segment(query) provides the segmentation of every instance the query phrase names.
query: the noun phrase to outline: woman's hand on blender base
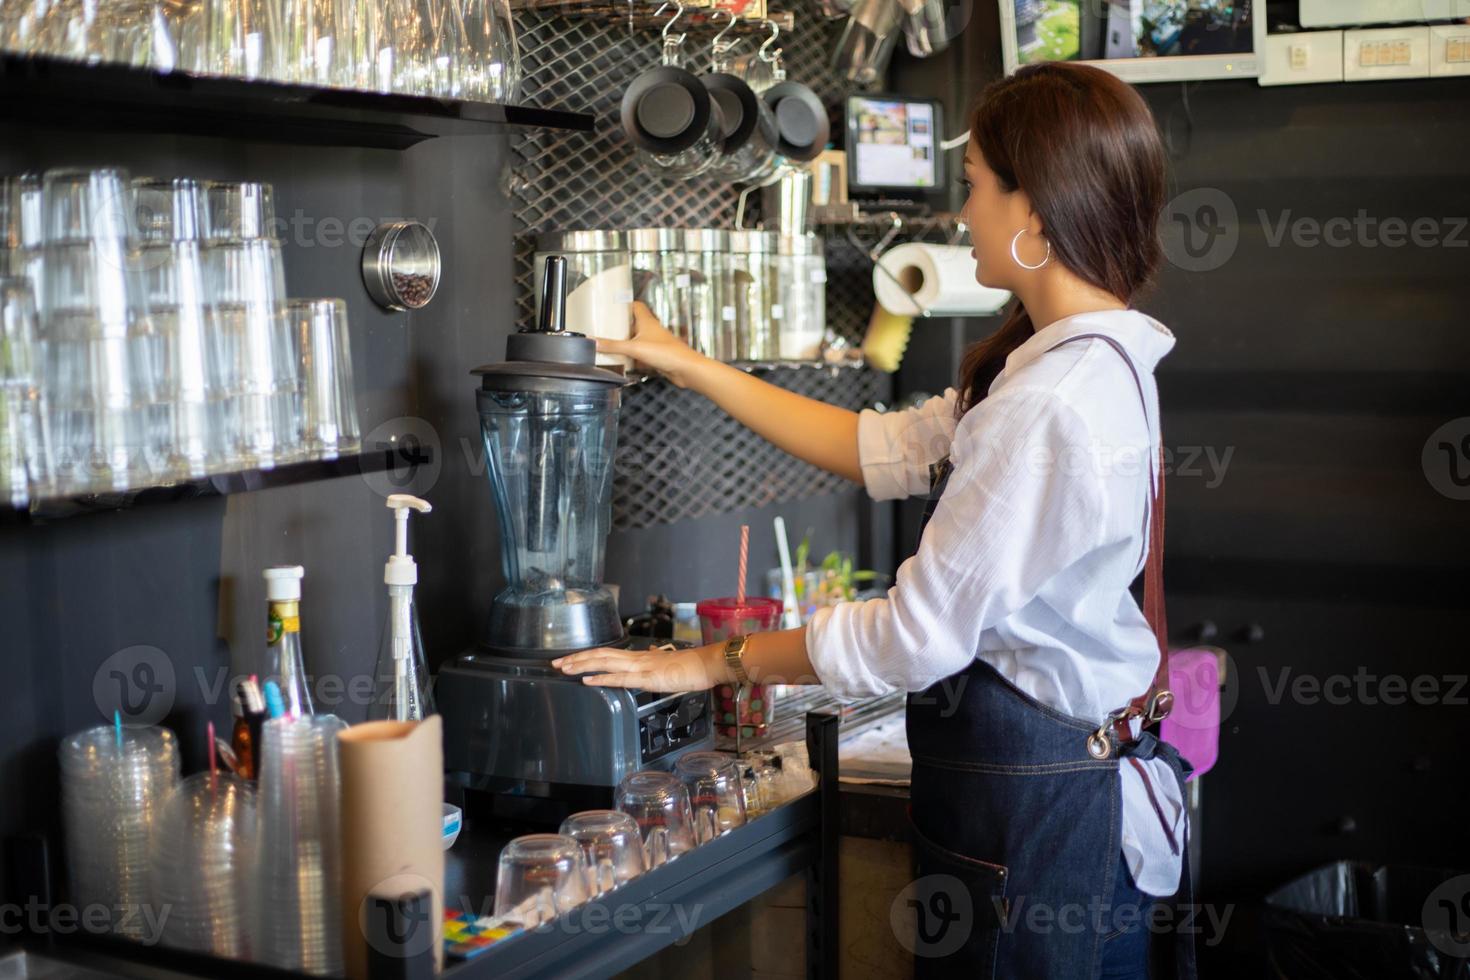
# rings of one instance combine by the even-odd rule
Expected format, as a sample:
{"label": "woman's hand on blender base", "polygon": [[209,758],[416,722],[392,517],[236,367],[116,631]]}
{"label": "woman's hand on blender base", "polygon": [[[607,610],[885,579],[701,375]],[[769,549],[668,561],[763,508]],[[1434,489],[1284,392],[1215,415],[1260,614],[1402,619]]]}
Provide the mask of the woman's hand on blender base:
{"label": "woman's hand on blender base", "polygon": [[551,665],[568,675],[580,675],[584,684],[630,688],[666,692],[700,691],[733,680],[725,663],[722,644],[711,645],[671,651],[599,648],[583,651],[553,660]]}
{"label": "woman's hand on blender base", "polygon": [[689,386],[694,368],[705,358],[668,330],[644,303],[635,300],[632,305],[634,324],[628,340],[597,339],[598,352],[629,356],[637,363],[659,372],[681,389]]}

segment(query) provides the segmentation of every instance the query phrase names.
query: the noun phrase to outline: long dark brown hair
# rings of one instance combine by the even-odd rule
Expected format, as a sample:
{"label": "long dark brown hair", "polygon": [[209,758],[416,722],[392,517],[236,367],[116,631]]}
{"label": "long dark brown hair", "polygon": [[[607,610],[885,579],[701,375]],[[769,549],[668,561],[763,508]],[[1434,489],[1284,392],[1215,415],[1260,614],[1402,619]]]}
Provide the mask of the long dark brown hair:
{"label": "long dark brown hair", "polygon": [[[971,136],[1005,191],[1024,190],[1041,222],[1054,260],[1082,279],[1128,303],[1150,280],[1162,255],[1157,226],[1165,195],[1165,155],[1150,108],[1132,87],[1107,72],[1084,64],[1049,62],[1021,67],[1011,76],[992,83],[983,92],[971,118]],[[1009,355],[1033,333],[1033,323],[1019,299],[999,331],[966,351],[960,371],[961,413],[983,398]]]}

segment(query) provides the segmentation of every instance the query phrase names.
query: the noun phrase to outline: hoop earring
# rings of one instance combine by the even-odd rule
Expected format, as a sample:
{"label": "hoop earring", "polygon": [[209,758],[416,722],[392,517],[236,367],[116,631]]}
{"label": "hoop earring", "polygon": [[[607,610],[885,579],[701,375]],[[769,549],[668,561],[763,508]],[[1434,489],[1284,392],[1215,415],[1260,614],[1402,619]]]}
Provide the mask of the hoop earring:
{"label": "hoop earring", "polygon": [[1016,233],[1012,240],[1010,247],[1010,253],[1013,260],[1018,266],[1029,271],[1039,270],[1048,264],[1051,256],[1051,246],[1049,240],[1044,239],[1046,246],[1046,255],[1040,263],[1033,265],[1029,265],[1021,261],[1017,253],[1017,246],[1019,239],[1027,230],[1023,228]]}

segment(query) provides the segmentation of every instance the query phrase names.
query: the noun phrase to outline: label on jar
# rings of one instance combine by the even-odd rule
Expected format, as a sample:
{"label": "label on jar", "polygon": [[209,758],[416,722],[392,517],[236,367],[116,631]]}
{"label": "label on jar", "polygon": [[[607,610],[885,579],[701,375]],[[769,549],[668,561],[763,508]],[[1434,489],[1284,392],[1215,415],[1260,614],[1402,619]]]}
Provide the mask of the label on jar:
{"label": "label on jar", "polygon": [[721,317],[723,321],[732,322],[736,319],[736,312],[734,306],[723,306],[721,310]]}
{"label": "label on jar", "polygon": [[824,268],[810,270],[810,281],[814,283],[825,283],[828,278],[826,268]]}
{"label": "label on jar", "polygon": [[770,311],[770,315],[772,319],[781,319],[784,315],[784,307],[780,304],[772,304]]}
{"label": "label on jar", "polygon": [[675,284],[677,288],[689,288],[691,281],[691,276],[687,273],[680,273],[675,276]]}

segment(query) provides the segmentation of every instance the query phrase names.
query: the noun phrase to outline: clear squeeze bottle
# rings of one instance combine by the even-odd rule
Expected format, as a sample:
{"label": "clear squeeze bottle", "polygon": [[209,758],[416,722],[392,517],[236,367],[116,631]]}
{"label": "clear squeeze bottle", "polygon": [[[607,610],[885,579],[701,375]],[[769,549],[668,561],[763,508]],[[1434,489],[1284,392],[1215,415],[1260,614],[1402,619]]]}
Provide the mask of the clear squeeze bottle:
{"label": "clear squeeze bottle", "polygon": [[375,692],[368,714],[371,720],[418,721],[435,712],[413,594],[417,579],[417,565],[407,549],[407,526],[411,510],[429,513],[432,505],[417,497],[406,494],[393,494],[386,499],[387,506],[395,512],[395,551],[386,562],[384,578],[389,594],[389,607],[375,670]]}

